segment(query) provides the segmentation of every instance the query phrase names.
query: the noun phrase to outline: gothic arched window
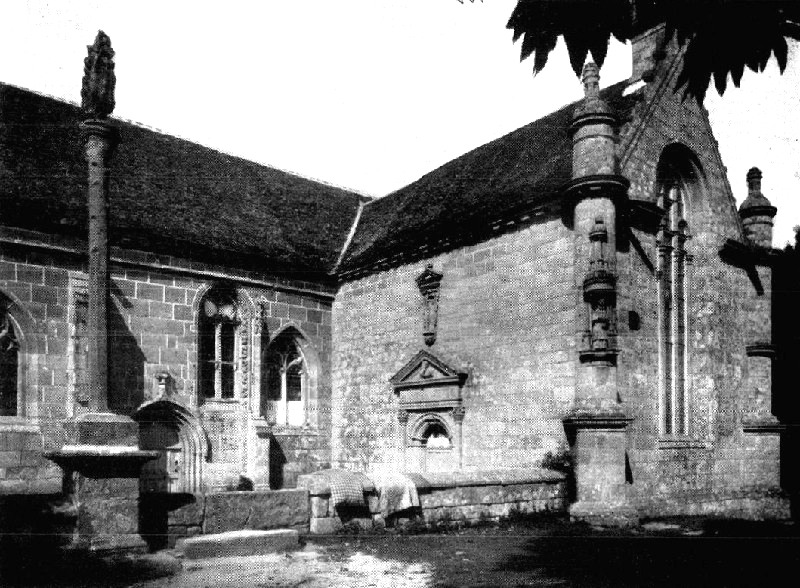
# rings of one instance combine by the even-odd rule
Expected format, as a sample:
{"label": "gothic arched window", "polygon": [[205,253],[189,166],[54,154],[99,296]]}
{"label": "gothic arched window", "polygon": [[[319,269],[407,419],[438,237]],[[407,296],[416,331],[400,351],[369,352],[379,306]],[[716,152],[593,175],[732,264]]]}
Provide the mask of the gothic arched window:
{"label": "gothic arched window", "polygon": [[308,424],[308,411],[310,391],[308,365],[297,336],[290,329],[278,335],[268,346],[264,355],[263,365],[261,414],[269,421],[280,426],[302,426]]}
{"label": "gothic arched window", "polygon": [[0,306],[0,416],[20,416],[21,403],[19,397],[19,383],[18,379],[19,363],[19,346],[13,321],[6,308]]}
{"label": "gothic arched window", "polygon": [[676,145],[665,149],[658,167],[658,204],[664,211],[657,236],[658,261],[657,268],[659,306],[658,310],[659,326],[658,331],[659,347],[660,429],[662,434],[676,436],[686,436],[690,434],[689,379],[688,373],[689,357],[688,301],[690,288],[692,256],[687,252],[687,243],[690,238],[688,218],[692,193],[698,190],[699,172],[686,149]]}
{"label": "gothic arched window", "polygon": [[237,298],[234,290],[222,287],[214,287],[201,300],[199,322],[199,367],[201,399],[233,399],[235,395],[235,384],[237,329],[239,318]]}

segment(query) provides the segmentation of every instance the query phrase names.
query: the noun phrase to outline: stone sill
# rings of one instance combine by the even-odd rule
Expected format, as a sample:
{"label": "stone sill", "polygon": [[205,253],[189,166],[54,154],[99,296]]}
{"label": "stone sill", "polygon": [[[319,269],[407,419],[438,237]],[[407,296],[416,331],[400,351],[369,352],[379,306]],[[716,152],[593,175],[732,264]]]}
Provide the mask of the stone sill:
{"label": "stone sill", "polygon": [[39,433],[40,429],[39,424],[35,421],[30,420],[23,417],[14,417],[2,416],[0,419],[0,432],[12,432],[35,433]]}
{"label": "stone sill", "polygon": [[270,430],[274,436],[318,436],[321,434],[318,428],[310,426],[299,426],[273,425]]}
{"label": "stone sill", "polygon": [[711,442],[702,439],[687,437],[665,437],[658,438],[658,448],[663,450],[676,449],[697,449],[710,450],[712,446]]}
{"label": "stone sill", "polygon": [[200,410],[225,411],[235,410],[237,407],[245,405],[246,400],[237,398],[230,399],[212,398],[206,398],[200,406]]}

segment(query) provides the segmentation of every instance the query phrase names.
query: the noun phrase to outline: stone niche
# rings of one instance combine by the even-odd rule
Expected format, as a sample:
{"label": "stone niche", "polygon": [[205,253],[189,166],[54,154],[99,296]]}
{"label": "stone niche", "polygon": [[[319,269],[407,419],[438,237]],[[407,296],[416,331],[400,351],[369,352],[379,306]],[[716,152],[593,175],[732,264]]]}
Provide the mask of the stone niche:
{"label": "stone niche", "polygon": [[398,429],[397,448],[401,469],[408,471],[445,471],[462,469],[463,461],[463,438],[462,425],[465,412],[463,405],[462,389],[468,375],[451,367],[428,351],[421,350],[390,380],[397,398]]}

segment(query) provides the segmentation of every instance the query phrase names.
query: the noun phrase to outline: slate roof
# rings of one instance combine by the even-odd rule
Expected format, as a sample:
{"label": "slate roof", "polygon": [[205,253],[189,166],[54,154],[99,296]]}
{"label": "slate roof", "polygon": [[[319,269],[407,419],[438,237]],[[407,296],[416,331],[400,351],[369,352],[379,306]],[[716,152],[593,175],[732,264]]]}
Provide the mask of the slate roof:
{"label": "slate roof", "polygon": [[[162,254],[170,254],[242,267],[254,267],[326,278],[342,250],[362,196],[238,158],[186,141],[117,120],[123,139],[112,162],[109,227],[111,244]],[[86,239],[87,224],[86,197],[86,165],[77,124],[82,118],[79,107],[0,83],[0,222],[4,225]]]}
{"label": "slate roof", "polygon": [[[365,205],[355,233],[337,268],[337,273],[343,278],[354,277],[376,268],[393,266],[418,258],[429,256],[435,251],[451,249],[470,236],[484,238],[493,225],[508,225],[510,219],[523,217],[527,213],[558,200],[561,188],[571,177],[572,144],[568,130],[578,101],[487,144],[477,148],[429,173],[410,185]],[[622,95],[629,83],[621,82],[602,90],[601,96],[623,121],[629,118],[640,97],[636,94]]]}

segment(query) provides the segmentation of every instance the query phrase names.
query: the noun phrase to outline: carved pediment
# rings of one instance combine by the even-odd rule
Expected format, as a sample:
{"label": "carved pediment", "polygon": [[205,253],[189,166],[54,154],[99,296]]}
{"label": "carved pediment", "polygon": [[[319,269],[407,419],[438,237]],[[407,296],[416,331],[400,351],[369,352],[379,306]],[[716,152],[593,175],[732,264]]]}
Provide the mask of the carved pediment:
{"label": "carved pediment", "polygon": [[440,386],[462,386],[468,375],[456,370],[425,350],[421,350],[402,368],[390,379],[395,391],[411,388],[416,388]]}

